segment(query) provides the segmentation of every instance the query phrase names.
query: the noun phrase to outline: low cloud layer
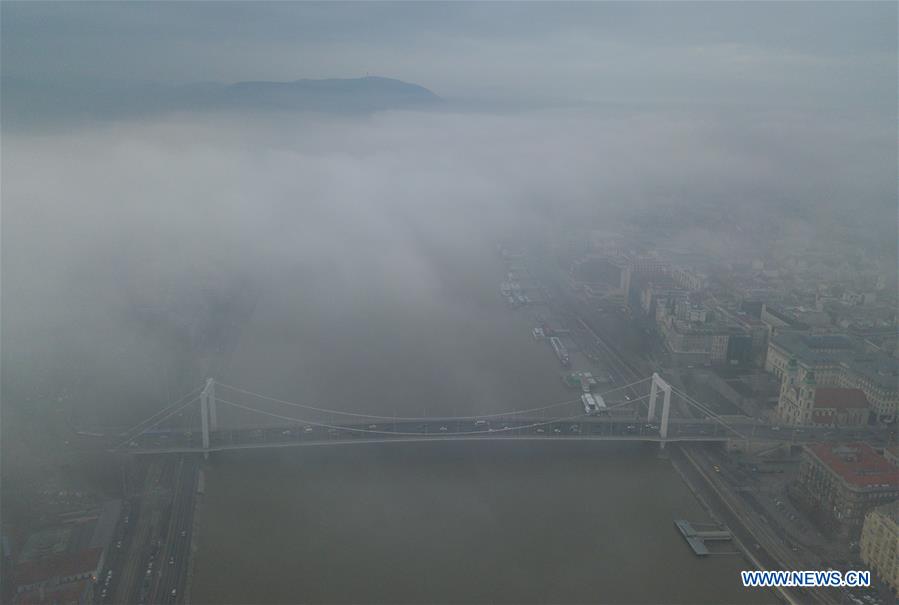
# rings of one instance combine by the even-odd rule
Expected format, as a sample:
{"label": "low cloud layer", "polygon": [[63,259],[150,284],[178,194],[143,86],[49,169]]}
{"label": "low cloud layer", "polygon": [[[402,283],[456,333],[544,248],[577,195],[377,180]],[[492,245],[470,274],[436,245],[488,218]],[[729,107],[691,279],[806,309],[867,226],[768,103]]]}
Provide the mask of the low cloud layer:
{"label": "low cloud layer", "polygon": [[[12,369],[45,373],[55,366],[40,362],[64,352],[77,359],[78,371],[100,374],[138,361],[115,354],[125,345],[140,348],[141,329],[130,322],[128,308],[173,300],[230,275],[293,275],[315,288],[319,278],[355,301],[375,290],[411,303],[448,305],[438,265],[447,254],[481,245],[502,234],[535,234],[567,224],[571,228],[603,227],[663,208],[685,208],[702,215],[705,210],[745,221],[745,240],[700,225],[672,224],[671,241],[734,254],[770,237],[792,237],[797,248],[812,244],[820,230],[851,217],[870,235],[867,245],[883,251],[895,246],[894,166],[895,140],[874,121],[769,112],[736,116],[707,113],[600,112],[583,110],[500,115],[396,112],[352,119],[306,115],[175,115],[155,121],[117,123],[51,135],[14,134],[3,138],[3,321],[5,372]],[[758,230],[766,223],[790,226],[778,235]],[[166,355],[147,340],[147,359]]]}

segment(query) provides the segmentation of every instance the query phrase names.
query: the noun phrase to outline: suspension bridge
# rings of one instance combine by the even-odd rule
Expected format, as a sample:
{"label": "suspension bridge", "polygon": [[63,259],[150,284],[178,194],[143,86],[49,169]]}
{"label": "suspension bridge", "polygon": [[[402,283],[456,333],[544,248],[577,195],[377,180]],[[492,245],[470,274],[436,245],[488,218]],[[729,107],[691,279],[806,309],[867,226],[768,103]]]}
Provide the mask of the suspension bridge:
{"label": "suspension bridge", "polygon": [[[603,440],[657,442],[663,448],[667,442],[721,442],[752,437],[777,441],[784,439],[770,427],[752,419],[721,416],[655,374],[599,393],[608,404],[597,412],[586,412],[580,398],[557,402],[540,407],[469,416],[390,416],[320,407],[280,399],[208,379],[205,384],[121,434],[111,451],[135,454],[202,453],[244,449],[399,442],[483,440]],[[690,413],[673,414],[676,407]]]}

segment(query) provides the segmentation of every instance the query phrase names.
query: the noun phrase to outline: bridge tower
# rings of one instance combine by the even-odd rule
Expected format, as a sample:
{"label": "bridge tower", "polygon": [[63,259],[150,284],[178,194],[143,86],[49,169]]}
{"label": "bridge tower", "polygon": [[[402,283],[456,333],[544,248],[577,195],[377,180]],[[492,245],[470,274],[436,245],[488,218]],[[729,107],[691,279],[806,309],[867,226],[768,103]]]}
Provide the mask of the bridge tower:
{"label": "bridge tower", "polygon": [[201,420],[202,428],[202,443],[204,451],[204,456],[208,458],[208,451],[210,444],[210,430],[217,430],[217,414],[214,387],[214,378],[208,378],[204,388],[200,396]]}
{"label": "bridge tower", "polygon": [[214,379],[210,377],[207,380],[205,390],[207,390],[208,394],[209,415],[210,429],[214,431],[218,429],[217,414]]}
{"label": "bridge tower", "polygon": [[655,416],[658,394],[661,389],[663,397],[660,428],[661,448],[664,449],[665,443],[667,436],[669,421],[671,396],[672,390],[671,386],[656,373],[653,373],[650,391],[650,396],[648,410],[648,422],[652,422]]}

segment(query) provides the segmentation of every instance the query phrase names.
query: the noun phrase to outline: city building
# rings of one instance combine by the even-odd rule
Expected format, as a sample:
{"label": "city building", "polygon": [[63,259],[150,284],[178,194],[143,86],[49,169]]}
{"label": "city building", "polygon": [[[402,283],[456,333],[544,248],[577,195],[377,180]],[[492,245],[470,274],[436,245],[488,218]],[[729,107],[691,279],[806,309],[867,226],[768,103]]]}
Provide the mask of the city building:
{"label": "city building", "polygon": [[757,367],[761,367],[764,365],[768,344],[768,328],[761,320],[744,311],[733,311],[722,306],[717,306],[715,311],[741,329],[750,339],[750,347],[749,356],[751,364]]}
{"label": "city building", "polygon": [[114,536],[123,505],[118,499],[102,502],[99,507],[60,515],[56,524],[44,527],[29,534],[22,547],[11,573],[11,584],[15,586],[15,603],[89,603],[92,599],[92,587],[104,563],[106,552]]}
{"label": "city building", "polygon": [[26,593],[41,589],[45,591],[84,580],[95,581],[103,564],[104,556],[104,549],[99,547],[86,549],[81,551],[43,557],[19,563],[14,570],[13,575],[17,593]]}
{"label": "city building", "polygon": [[14,597],[11,602],[14,605],[87,605],[93,603],[94,581],[87,579],[49,587],[42,587],[18,593]]}
{"label": "city building", "polygon": [[845,532],[856,531],[860,528],[866,514],[871,509],[899,498],[899,469],[866,443],[853,443],[848,445],[816,444],[805,447],[801,461],[798,485],[801,495],[807,502],[827,515]]}
{"label": "city building", "polygon": [[890,422],[895,419],[899,410],[899,364],[894,357],[878,351],[866,351],[864,346],[845,335],[815,335],[798,332],[780,332],[770,339],[764,368],[783,381],[787,376],[787,370],[791,360],[795,359],[797,366],[797,379],[801,384],[808,373],[813,373],[817,385],[857,389],[864,393],[872,413],[879,422]]}
{"label": "city building", "polygon": [[886,584],[896,593],[899,593],[899,500],[874,508],[866,515],[861,535],[860,546],[860,554],[863,562]]}
{"label": "city building", "polygon": [[865,292],[845,291],[842,296],[842,302],[849,305],[870,305],[876,303],[876,292]]}
{"label": "city building", "polygon": [[899,445],[893,445],[884,449],[884,457],[890,461],[898,467],[899,467]]}
{"label": "city building", "polygon": [[804,379],[804,374],[810,371],[815,373],[818,384],[836,386],[841,372],[840,361],[853,353],[855,349],[854,343],[846,335],[813,335],[795,331],[781,331],[769,339],[768,350],[766,357],[765,369],[781,380],[785,377],[787,367],[790,360],[795,358],[799,365],[799,380]]}
{"label": "city building", "polygon": [[671,271],[670,263],[656,256],[650,255],[642,255],[628,258],[619,263],[621,269],[619,287],[624,297],[624,300],[629,303],[632,289],[640,290],[638,288],[633,288],[635,279],[646,280],[656,279],[661,276],[669,276]]}
{"label": "city building", "polygon": [[643,313],[651,318],[657,317],[657,308],[659,304],[668,305],[675,303],[687,297],[687,291],[680,287],[676,286],[671,278],[664,276],[653,279],[646,283],[641,291],[640,301]]}
{"label": "city building", "polygon": [[674,267],[671,271],[671,276],[675,284],[682,288],[692,291],[696,291],[704,289],[707,285],[708,279],[706,275],[700,273],[684,267]]}
{"label": "city building", "polygon": [[713,318],[711,313],[703,306],[681,298],[675,299],[660,297],[657,302],[656,313],[656,321],[663,343],[673,365],[710,365],[745,364],[751,362],[751,337],[737,325],[724,318]]}
{"label": "city building", "polygon": [[610,300],[622,305],[626,302],[624,294],[620,289],[621,271],[616,259],[594,254],[590,254],[577,259],[572,262],[569,273],[570,284],[573,289],[583,292],[592,298]]}
{"label": "city building", "polygon": [[779,333],[784,330],[807,330],[809,326],[804,324],[780,309],[764,304],[761,310],[760,321],[767,326],[769,338],[774,335]]}
{"label": "city building", "polygon": [[824,311],[820,311],[816,309],[798,308],[790,311],[790,315],[793,319],[801,324],[807,325],[810,329],[818,331],[825,331],[833,326],[830,315]]}
{"label": "city building", "polygon": [[864,426],[868,424],[870,407],[863,391],[859,389],[817,386],[813,372],[807,372],[801,383],[798,379],[798,365],[794,359],[790,362],[786,376],[782,382],[776,413],[777,421],[793,425],[806,425],[834,427],[839,426]]}
{"label": "city building", "polygon": [[852,389],[828,387],[816,387],[813,392],[811,424],[818,426],[838,427],[863,426],[868,425],[869,413],[869,404],[863,392],[859,389]]}

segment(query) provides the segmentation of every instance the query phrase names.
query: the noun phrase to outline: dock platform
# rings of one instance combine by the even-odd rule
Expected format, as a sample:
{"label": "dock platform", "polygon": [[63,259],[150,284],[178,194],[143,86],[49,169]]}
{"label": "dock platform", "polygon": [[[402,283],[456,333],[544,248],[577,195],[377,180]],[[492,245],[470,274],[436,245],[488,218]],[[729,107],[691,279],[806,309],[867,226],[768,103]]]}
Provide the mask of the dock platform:
{"label": "dock platform", "polygon": [[724,541],[731,540],[732,536],[730,531],[726,529],[704,530],[697,529],[692,522],[679,519],[674,521],[675,525],[693,551],[695,555],[702,557],[710,555],[710,552],[706,544],[707,541]]}

